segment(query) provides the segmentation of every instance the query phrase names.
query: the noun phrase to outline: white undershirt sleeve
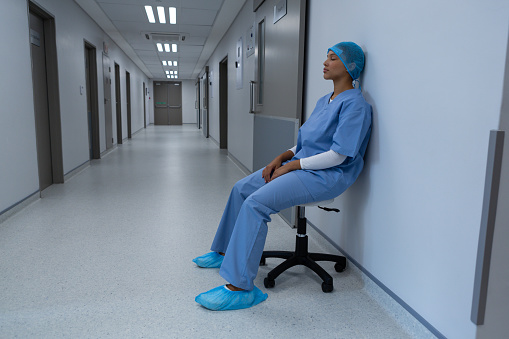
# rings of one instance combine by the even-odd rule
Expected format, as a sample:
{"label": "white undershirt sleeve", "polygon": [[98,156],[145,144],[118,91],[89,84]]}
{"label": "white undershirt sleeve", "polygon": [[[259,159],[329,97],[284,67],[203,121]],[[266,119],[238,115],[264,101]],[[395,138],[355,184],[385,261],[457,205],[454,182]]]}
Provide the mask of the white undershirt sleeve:
{"label": "white undershirt sleeve", "polygon": [[333,149],[325,152],[312,156],[305,158],[300,159],[300,164],[302,169],[315,170],[325,169],[339,165],[344,162],[347,156],[337,153]]}
{"label": "white undershirt sleeve", "polygon": [[288,150],[293,152],[294,156],[296,153],[297,146],[295,146],[289,149]]}

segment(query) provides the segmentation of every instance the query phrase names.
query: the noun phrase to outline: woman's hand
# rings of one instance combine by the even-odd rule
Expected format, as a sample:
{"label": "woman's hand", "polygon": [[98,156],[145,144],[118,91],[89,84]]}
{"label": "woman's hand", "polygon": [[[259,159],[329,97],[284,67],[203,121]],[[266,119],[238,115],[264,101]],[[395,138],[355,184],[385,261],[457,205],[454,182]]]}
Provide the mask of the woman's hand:
{"label": "woman's hand", "polygon": [[[266,166],[262,172],[262,176],[267,183],[274,179],[274,173],[280,169],[283,162],[290,160],[294,155],[293,150],[288,150],[278,156],[270,163]],[[279,173],[276,177],[284,174],[292,170],[296,169],[300,169],[300,161],[296,161],[298,162],[298,168],[288,169],[290,168],[284,169],[287,171],[283,173]],[[292,165],[295,166],[296,164]]]}
{"label": "woman's hand", "polygon": [[279,168],[281,167],[282,162],[277,158],[270,163],[266,166],[262,172],[262,176],[264,179],[266,184],[272,180],[273,171],[274,172]]}
{"label": "woman's hand", "polygon": [[269,181],[265,181],[268,182],[277,178],[278,177],[295,170],[301,169],[300,162],[300,160],[295,160],[277,168],[272,175]]}

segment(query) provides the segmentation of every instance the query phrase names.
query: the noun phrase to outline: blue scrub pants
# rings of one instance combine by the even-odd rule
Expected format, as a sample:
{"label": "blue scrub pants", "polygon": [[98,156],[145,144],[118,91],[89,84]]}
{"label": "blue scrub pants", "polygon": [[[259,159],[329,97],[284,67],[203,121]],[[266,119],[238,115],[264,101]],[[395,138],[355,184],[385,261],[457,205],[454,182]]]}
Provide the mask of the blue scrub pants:
{"label": "blue scrub pants", "polygon": [[[275,179],[268,183],[262,178],[262,169],[238,181],[233,188],[211,247],[212,251],[226,253],[220,271],[220,275],[234,286],[247,290],[251,290],[255,287],[253,282],[257,274],[268,230],[267,223],[271,220],[270,215],[295,205],[322,200],[329,199],[327,192],[315,199],[294,172],[290,172]],[[313,173],[308,172],[313,177]]]}

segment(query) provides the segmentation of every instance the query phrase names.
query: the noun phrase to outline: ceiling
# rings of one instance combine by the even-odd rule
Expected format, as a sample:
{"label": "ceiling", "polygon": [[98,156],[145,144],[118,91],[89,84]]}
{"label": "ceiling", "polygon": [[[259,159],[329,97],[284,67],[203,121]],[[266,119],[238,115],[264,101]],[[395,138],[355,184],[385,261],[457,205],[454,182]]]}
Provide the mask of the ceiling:
{"label": "ceiling", "polygon": [[[166,70],[178,70],[178,79],[196,79],[198,75],[244,4],[246,0],[97,0],[75,0],[88,14],[137,65],[149,78],[158,80],[167,79]],[[159,52],[156,46],[158,36],[170,34],[180,40],[171,42],[178,45],[177,52]],[[156,23],[149,23],[145,10],[144,5],[152,5],[156,18]],[[156,6],[163,6],[165,10],[167,23],[162,25],[157,18]],[[168,7],[177,7],[177,24],[168,23]],[[163,66],[162,61],[178,61],[178,67]],[[161,40],[171,40],[170,36],[166,36]],[[183,36],[184,40],[177,38]]]}

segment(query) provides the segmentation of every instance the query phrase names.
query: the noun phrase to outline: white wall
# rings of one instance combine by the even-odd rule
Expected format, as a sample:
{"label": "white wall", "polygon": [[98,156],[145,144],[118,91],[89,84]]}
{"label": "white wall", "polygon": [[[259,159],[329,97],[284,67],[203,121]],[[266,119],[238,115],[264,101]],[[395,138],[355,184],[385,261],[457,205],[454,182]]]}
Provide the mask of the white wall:
{"label": "white wall", "polygon": [[195,86],[196,80],[182,80],[182,119],[184,124],[196,124],[197,117],[195,105],[196,97],[196,88]]}
{"label": "white wall", "polygon": [[498,197],[497,213],[495,224],[494,236],[489,279],[487,301],[485,319],[485,323],[478,327],[478,333],[477,338],[483,339],[500,338],[506,337],[509,332],[509,323],[506,318],[509,313],[509,269],[507,259],[509,256],[509,247],[507,246],[509,237],[509,200],[509,42],[508,45],[508,53],[506,58],[503,100],[501,111],[500,125],[499,129],[505,132],[503,156],[500,185],[500,189]]}
{"label": "white wall", "polygon": [[[254,55],[247,57],[245,51],[246,31],[254,22],[255,18],[255,14],[252,10],[252,0],[248,0],[240,12],[208,61],[209,70],[212,74],[211,80],[213,84],[211,94],[209,101],[209,132],[211,137],[215,140],[219,142],[219,63],[228,55],[228,151],[248,169],[253,171],[253,128],[254,120],[253,115],[249,114],[249,81],[254,80]],[[237,89],[236,84],[236,70],[234,66],[236,45],[237,40],[243,36],[244,45],[243,62],[244,67],[243,72],[243,84],[242,89]]]}
{"label": "white wall", "polygon": [[35,125],[31,69],[28,20],[26,4],[22,1],[9,0],[3,2],[0,14],[0,29],[2,33],[2,53],[0,53],[0,107],[0,165],[0,213],[39,189],[36,143],[35,138]]}
{"label": "white wall", "polygon": [[[105,151],[104,106],[104,97],[102,63],[102,51],[103,41],[108,42],[111,67],[114,72],[114,62],[119,63],[121,71],[123,137],[127,137],[127,120],[125,74],[126,69],[131,73],[132,133],[143,127],[143,102],[142,85],[143,81],[148,84],[148,79],[73,0],[38,0],[38,4],[55,17],[60,99],[63,161],[65,175],[89,160],[88,131],[86,100],[86,92],[80,93],[80,85],[86,89],[84,51],[84,39],[97,48],[99,117],[101,151]],[[38,190],[38,178],[34,112],[33,105],[27,2],[23,1],[7,0],[2,3],[2,10],[0,14],[0,26],[4,32],[11,32],[3,35],[2,46],[8,46],[10,53],[1,53],[0,59],[1,75],[0,83],[2,88],[0,95],[2,114],[0,114],[0,138],[5,141],[0,149],[2,160],[0,167],[0,212],[10,207]],[[114,96],[114,73],[112,73],[112,100]],[[116,139],[116,125],[113,117],[113,135]]]}
{"label": "white wall", "polygon": [[470,319],[475,263],[481,213],[489,131],[498,128],[506,52],[509,17],[509,4],[506,0],[478,1],[441,1],[413,2],[393,0],[382,2],[373,0],[355,1],[320,0],[310,2],[309,37],[307,52],[306,114],[310,114],[317,99],[333,87],[322,78],[322,63],[330,46],[339,41],[356,41],[366,50],[366,67],[362,82],[364,95],[374,108],[373,132],[367,155],[367,165],[359,180],[336,201],[342,214],[335,216],[313,209],[307,209],[309,220],[442,334],[449,338],[475,338],[476,329]]}

